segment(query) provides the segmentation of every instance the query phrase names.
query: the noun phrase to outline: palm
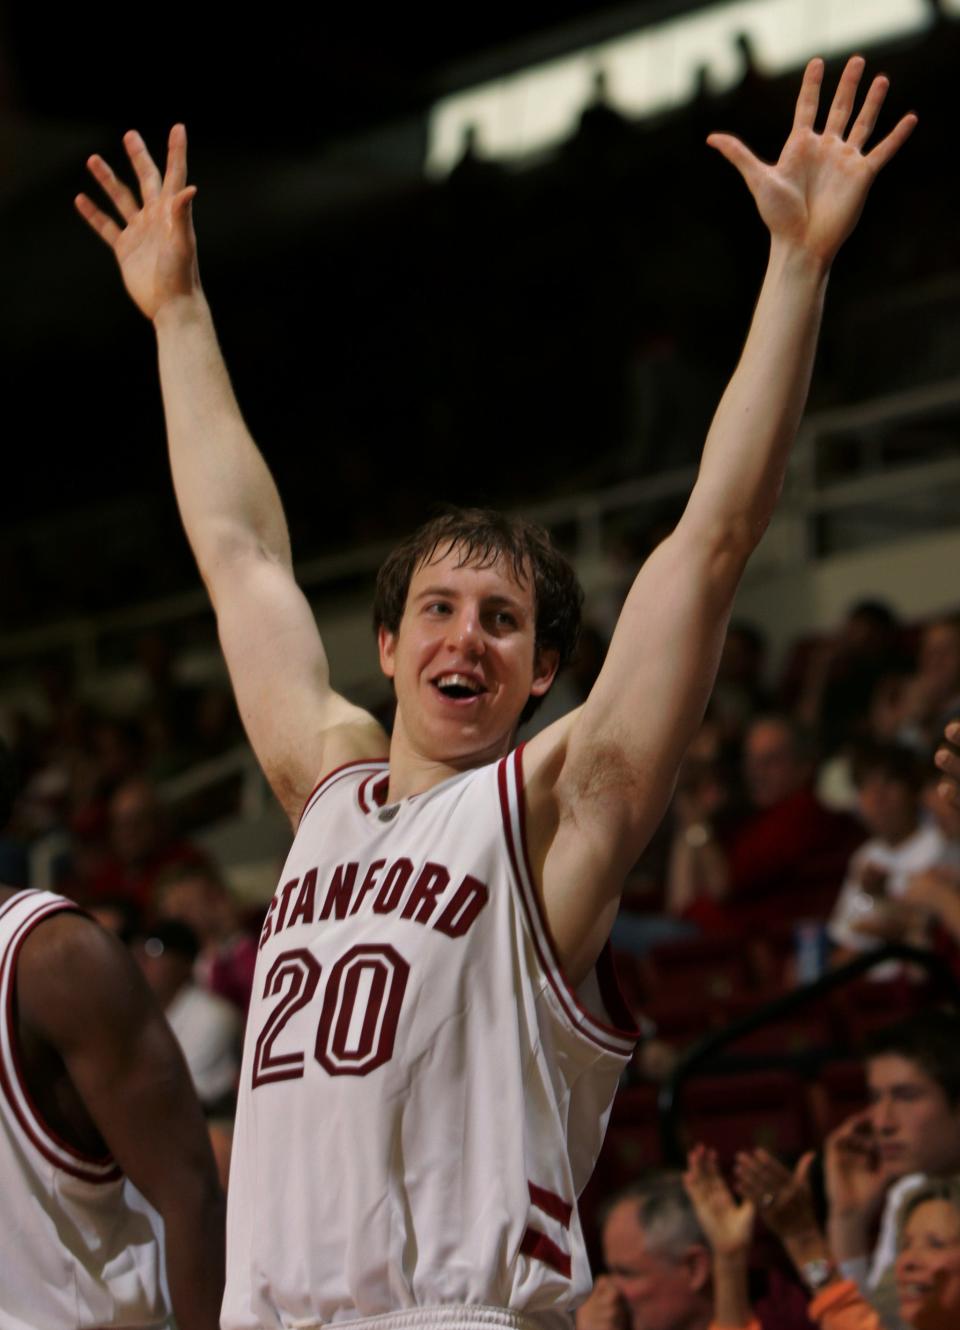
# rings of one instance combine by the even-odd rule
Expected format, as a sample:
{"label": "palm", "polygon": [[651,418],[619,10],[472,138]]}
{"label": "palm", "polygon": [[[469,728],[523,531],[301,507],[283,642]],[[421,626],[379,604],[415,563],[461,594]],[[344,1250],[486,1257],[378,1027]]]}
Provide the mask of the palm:
{"label": "palm", "polygon": [[873,81],[857,118],[847,132],[864,63],[858,56],[848,62],[840,81],[822,134],[814,129],[823,74],[822,62],[814,59],[807,68],[797,103],[793,128],[775,165],[763,163],[738,140],[729,135],[713,134],[707,141],[723,153],[743,176],[772,237],[799,247],[829,263],[856,224],[873,180],[910,134],[917,118],[908,115],[869,152],[863,151],[873,131],[889,82],[882,76]]}
{"label": "palm", "polygon": [[690,1153],[683,1181],[701,1226],[714,1252],[726,1253],[742,1250],[751,1242],[755,1212],[754,1206],[751,1201],[736,1202],[718,1168],[715,1153],[697,1145]]}
{"label": "palm", "polygon": [[143,209],[138,219],[124,229],[116,245],[115,252],[126,288],[137,305],[151,319],[165,299],[177,294],[187,294],[191,286],[194,249],[182,218],[172,216],[169,208],[152,205]]}
{"label": "palm", "polygon": [[92,173],[112,202],[126,225],[121,226],[82,194],[75,201],[82,216],[114,251],[128,293],[144,314],[152,320],[167,301],[189,293],[199,285],[196,257],[196,246],[189,205],[196,189],[186,185],[186,137],[182,125],[171,130],[166,171],[162,179],[138,134],[130,133],[124,140],[140,186],[140,201],[114,174],[105,161],[95,155],[87,162]]}

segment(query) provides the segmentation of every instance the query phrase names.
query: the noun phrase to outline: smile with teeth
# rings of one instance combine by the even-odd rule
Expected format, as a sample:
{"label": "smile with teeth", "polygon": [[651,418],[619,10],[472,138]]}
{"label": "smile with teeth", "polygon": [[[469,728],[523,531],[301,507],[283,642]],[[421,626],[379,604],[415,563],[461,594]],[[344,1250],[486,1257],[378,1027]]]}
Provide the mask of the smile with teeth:
{"label": "smile with teeth", "polygon": [[457,672],[448,672],[433,680],[433,685],[448,699],[458,701],[468,701],[487,691],[484,685],[474,678]]}

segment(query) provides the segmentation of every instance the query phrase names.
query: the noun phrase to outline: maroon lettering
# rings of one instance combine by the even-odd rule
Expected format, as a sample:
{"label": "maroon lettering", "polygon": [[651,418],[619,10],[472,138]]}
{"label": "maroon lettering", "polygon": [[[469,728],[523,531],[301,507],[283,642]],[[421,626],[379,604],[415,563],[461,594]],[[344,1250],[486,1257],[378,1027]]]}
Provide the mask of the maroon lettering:
{"label": "maroon lettering", "polygon": [[480,881],[468,875],[464,879],[434,924],[434,928],[451,938],[460,937],[466,933],[486,904],[489,896],[488,888]]}
{"label": "maroon lettering", "polygon": [[375,861],[369,866],[351,910],[351,915],[356,915],[365,896],[376,886],[379,873],[386,862],[383,858]]}
{"label": "maroon lettering", "polygon": [[437,904],[436,898],[447,886],[450,880],[448,871],[441,865],[428,862],[424,867],[412,890],[409,898],[401,914],[403,919],[412,919],[416,922],[423,924],[428,922]]}
{"label": "maroon lettering", "polygon": [[258,947],[258,950],[263,948],[271,933],[272,929],[272,917],[278,903],[278,899],[275,895],[270,901],[262,929]]}
{"label": "maroon lettering", "polygon": [[396,909],[403,892],[413,872],[413,865],[409,859],[401,858],[392,864],[373,903],[373,910],[377,913],[389,913]]}
{"label": "maroon lettering", "polygon": [[[401,1007],[409,973],[409,965],[391,946],[354,946],[342,956],[331,969],[326,986],[315,1046],[315,1058],[330,1075],[365,1075],[382,1065],[392,1057]],[[361,985],[365,981],[366,990],[362,1021],[351,1042],[351,1036]]]}
{"label": "maroon lettering", "polygon": [[292,891],[299,885],[299,878],[294,878],[287,882],[280,893],[280,904],[277,917],[275,924],[275,931],[278,932],[284,927],[284,921],[290,898]]}
{"label": "maroon lettering", "polygon": [[277,1053],[273,1051],[273,1044],[283,1028],[294,1014],[308,1004],[313,997],[321,974],[321,966],[305,948],[281,953],[275,960],[266,978],[263,998],[276,997],[285,988],[282,998],[273,1008],[256,1041],[253,1063],[252,1084],[254,1088],[266,1083],[303,1077],[304,1052]]}
{"label": "maroon lettering", "polygon": [[323,920],[329,918],[332,910],[335,918],[342,919],[346,917],[358,869],[356,862],[336,866],[319,918]]}
{"label": "maroon lettering", "polygon": [[288,929],[298,922],[307,923],[312,921],[315,905],[315,893],[317,877],[317,868],[312,868],[304,875],[301,887],[287,924]]}

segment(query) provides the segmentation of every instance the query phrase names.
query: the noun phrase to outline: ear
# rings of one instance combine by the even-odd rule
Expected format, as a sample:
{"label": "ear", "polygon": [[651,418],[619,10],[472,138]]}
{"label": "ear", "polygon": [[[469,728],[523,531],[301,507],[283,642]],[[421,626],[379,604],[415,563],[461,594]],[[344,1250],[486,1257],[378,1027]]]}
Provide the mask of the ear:
{"label": "ear", "polygon": [[541,697],[549,690],[556,676],[559,663],[559,654],[557,650],[545,648],[536,651],[534,658],[534,675],[530,690],[531,695]]}
{"label": "ear", "polygon": [[706,1247],[698,1244],[688,1247],[685,1256],[685,1263],[688,1273],[689,1285],[692,1292],[702,1292],[709,1286],[712,1275],[712,1265],[710,1253]]}
{"label": "ear", "polygon": [[382,625],[378,629],[378,647],[380,667],[385,676],[390,679],[394,679],[395,669],[395,656],[397,636]]}

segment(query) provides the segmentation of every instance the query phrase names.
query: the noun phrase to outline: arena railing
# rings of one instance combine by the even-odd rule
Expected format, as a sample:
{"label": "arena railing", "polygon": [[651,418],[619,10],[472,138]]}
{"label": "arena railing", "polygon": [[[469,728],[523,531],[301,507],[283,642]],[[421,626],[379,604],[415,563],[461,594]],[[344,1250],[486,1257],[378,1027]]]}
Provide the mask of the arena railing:
{"label": "arena railing", "polygon": [[[889,503],[901,522],[915,521],[916,529],[929,530],[931,520],[955,524],[960,491],[960,456],[936,456],[919,464],[890,466],[884,456],[883,437],[898,428],[960,416],[960,377],[813,414],[805,423],[793,457],[779,513],[752,569],[811,562],[822,556],[821,519],[839,516],[845,509]],[[561,533],[564,545],[580,568],[589,591],[606,552],[609,530],[625,518],[635,518],[634,526],[672,500],[681,501],[689,491],[697,470],[689,466],[616,484],[574,496],[568,495],[524,508],[524,514]],[[45,654],[69,653],[82,679],[101,669],[101,645],[106,639],[186,622],[210,613],[206,593],[200,588],[147,604],[7,634],[0,641],[0,670]],[[379,543],[315,558],[297,564],[297,579],[312,598],[350,580],[370,580],[390,545]],[[840,442],[848,450],[852,440],[858,457],[842,477],[830,479],[830,456]],[[920,503],[914,514],[904,510],[913,499]]]}
{"label": "arena railing", "polygon": [[[734,1069],[721,1067],[721,1055],[739,1040],[764,1027],[772,1026],[813,1006],[826,995],[849,984],[875,967],[890,960],[907,962],[924,970],[938,993],[960,1008],[960,983],[945,958],[937,953],[902,943],[889,943],[832,970],[815,981],[798,987],[760,1005],[728,1025],[705,1036],[685,1052],[658,1094],[659,1128],[662,1156],[667,1166],[682,1166],[686,1160],[680,1132],[684,1088],[695,1075],[726,1070],[735,1075]],[[768,1063],[799,1062],[803,1055],[784,1054],[776,1058],[765,1058]]]}

